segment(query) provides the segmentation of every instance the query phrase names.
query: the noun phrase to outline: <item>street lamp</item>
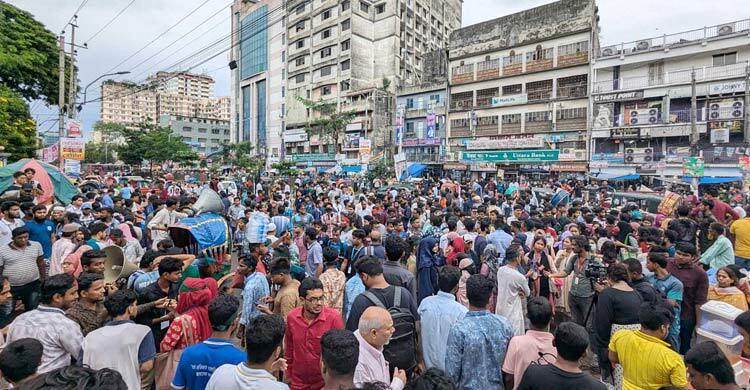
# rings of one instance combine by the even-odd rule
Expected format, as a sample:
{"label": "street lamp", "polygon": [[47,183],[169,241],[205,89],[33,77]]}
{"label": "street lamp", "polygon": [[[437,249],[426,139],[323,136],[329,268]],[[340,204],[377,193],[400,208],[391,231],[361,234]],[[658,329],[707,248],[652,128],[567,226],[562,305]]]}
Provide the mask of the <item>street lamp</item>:
{"label": "street lamp", "polygon": [[130,71],[119,71],[119,72],[103,74],[85,86],[84,90],[83,101],[82,103],[78,105],[77,110],[80,112],[84,104],[89,103],[86,99],[87,93],[87,89],[93,84],[103,78],[108,76],[123,75],[131,73]]}

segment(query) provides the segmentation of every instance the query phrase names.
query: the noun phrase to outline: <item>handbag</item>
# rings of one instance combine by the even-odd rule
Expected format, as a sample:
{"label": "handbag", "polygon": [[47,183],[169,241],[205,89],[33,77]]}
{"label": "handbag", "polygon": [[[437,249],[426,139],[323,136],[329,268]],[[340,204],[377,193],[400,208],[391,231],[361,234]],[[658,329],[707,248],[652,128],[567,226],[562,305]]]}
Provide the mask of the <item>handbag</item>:
{"label": "handbag", "polygon": [[[184,349],[174,349],[170,351],[158,354],[154,361],[154,366],[156,390],[172,390],[171,383],[179,363],[181,355]],[[190,319],[183,316],[175,320],[180,320],[182,329],[181,333],[185,345],[192,345],[194,340],[193,332],[194,332]]]}

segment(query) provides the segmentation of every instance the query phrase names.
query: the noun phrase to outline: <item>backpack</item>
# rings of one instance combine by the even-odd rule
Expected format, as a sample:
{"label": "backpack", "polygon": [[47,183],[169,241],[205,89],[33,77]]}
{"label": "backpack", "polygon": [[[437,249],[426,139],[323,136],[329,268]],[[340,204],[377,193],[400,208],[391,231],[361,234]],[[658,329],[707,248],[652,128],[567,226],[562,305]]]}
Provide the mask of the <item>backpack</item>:
{"label": "backpack", "polygon": [[385,358],[389,363],[391,367],[397,367],[409,371],[415,368],[417,364],[416,347],[416,321],[409,308],[400,307],[402,295],[408,293],[404,288],[400,287],[394,286],[394,291],[393,306],[389,308],[384,305],[377,296],[370,291],[366,291],[362,293],[364,296],[377,306],[388,310],[392,318],[395,330],[388,345],[385,345],[383,352]]}

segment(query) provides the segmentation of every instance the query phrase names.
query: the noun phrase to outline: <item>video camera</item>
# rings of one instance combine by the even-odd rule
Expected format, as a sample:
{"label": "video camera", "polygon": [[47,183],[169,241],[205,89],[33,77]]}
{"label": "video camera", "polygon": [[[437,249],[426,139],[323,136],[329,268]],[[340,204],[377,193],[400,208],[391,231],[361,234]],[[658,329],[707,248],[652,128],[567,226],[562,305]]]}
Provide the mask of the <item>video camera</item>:
{"label": "video camera", "polygon": [[587,263],[584,274],[589,280],[592,285],[595,283],[603,283],[607,278],[607,265],[590,259]]}

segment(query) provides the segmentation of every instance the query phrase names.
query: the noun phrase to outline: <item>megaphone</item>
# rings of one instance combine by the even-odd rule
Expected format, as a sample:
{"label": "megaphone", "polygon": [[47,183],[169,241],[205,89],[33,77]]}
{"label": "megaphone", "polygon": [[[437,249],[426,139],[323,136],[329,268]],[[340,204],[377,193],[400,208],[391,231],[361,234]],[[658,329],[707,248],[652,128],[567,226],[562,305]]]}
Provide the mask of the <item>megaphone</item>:
{"label": "megaphone", "polygon": [[204,188],[201,192],[199,197],[193,205],[191,209],[194,211],[195,215],[202,213],[208,212],[221,213],[223,210],[223,203],[220,195],[216,192],[209,188]]}
{"label": "megaphone", "polygon": [[114,245],[104,248],[106,255],[104,277],[105,282],[113,282],[121,278],[127,278],[133,273],[138,270],[138,266],[131,262],[125,261],[123,252],[120,247]]}

